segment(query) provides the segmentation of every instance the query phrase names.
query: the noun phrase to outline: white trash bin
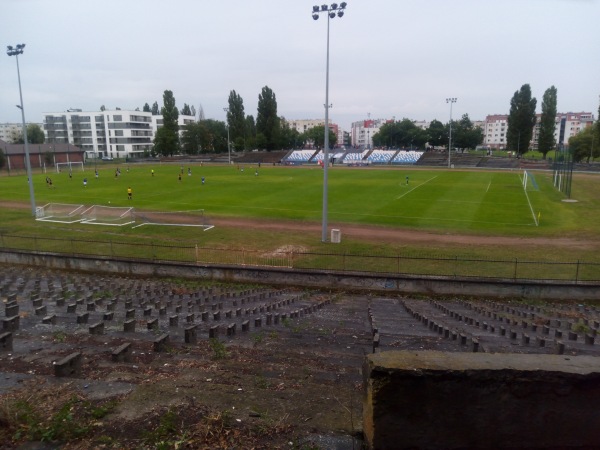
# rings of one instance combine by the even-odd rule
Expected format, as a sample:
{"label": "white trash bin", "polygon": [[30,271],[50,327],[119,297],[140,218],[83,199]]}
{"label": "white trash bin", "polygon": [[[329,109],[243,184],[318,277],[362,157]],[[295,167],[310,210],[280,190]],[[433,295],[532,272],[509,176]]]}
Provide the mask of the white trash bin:
{"label": "white trash bin", "polygon": [[331,232],[331,242],[334,243],[341,243],[341,231],[338,229],[332,229]]}

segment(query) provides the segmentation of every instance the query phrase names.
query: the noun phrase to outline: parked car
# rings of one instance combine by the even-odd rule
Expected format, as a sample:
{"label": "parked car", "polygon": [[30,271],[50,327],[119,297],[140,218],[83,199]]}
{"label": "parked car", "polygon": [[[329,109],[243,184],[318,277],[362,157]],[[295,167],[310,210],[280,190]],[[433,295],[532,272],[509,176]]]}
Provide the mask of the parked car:
{"label": "parked car", "polygon": [[113,159],[112,157],[108,156],[103,156],[101,159],[104,161],[112,161]]}

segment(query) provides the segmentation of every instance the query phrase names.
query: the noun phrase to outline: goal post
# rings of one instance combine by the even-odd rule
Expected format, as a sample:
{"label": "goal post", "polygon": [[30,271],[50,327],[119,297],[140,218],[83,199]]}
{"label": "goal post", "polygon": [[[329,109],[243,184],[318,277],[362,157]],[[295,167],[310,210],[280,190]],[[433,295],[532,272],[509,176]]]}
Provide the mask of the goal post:
{"label": "goal post", "polygon": [[63,169],[72,172],[73,168],[79,169],[84,172],[84,166],[83,162],[60,162],[55,164],[57,174],[58,173],[60,173]]}

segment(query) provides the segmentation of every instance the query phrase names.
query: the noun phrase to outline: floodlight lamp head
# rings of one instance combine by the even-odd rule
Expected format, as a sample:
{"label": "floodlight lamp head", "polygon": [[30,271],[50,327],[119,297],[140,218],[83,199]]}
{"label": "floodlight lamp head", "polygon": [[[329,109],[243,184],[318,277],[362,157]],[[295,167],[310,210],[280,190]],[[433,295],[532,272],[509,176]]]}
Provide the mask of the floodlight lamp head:
{"label": "floodlight lamp head", "polygon": [[344,12],[340,10],[341,11],[338,11],[337,15],[339,15],[337,16],[341,18],[342,16],[343,18]]}
{"label": "floodlight lamp head", "polygon": [[341,2],[339,6],[341,10],[342,9],[345,9],[347,5],[347,3],[345,2]]}
{"label": "floodlight lamp head", "polygon": [[319,15],[315,13],[315,14],[312,15],[312,16],[314,20],[318,20],[319,19]]}
{"label": "floodlight lamp head", "polygon": [[321,6],[321,11],[328,11],[328,5],[324,4],[322,5]]}
{"label": "floodlight lamp head", "polygon": [[331,10],[336,10],[338,6],[338,4],[336,3],[332,3],[330,7]]}
{"label": "floodlight lamp head", "polygon": [[25,44],[18,44],[16,47],[17,49],[22,50],[25,48]]}
{"label": "floodlight lamp head", "polygon": [[334,12],[330,12],[329,15],[330,18],[332,19],[336,17],[336,13]]}
{"label": "floodlight lamp head", "polygon": [[313,13],[318,13],[320,9],[321,8],[317,5],[316,5],[314,6],[313,7]]}
{"label": "floodlight lamp head", "polygon": [[7,47],[7,51],[9,51],[13,50],[13,47],[9,45]]}

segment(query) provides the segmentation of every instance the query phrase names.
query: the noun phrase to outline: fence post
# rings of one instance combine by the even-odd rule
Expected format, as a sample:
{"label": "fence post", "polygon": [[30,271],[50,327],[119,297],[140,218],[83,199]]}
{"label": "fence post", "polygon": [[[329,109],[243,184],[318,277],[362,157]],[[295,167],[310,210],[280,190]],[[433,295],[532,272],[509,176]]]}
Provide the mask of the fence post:
{"label": "fence post", "polygon": [[71,251],[73,256],[75,255],[74,248],[73,238],[70,239],[71,247]]}
{"label": "fence post", "polygon": [[343,257],[343,269],[345,272],[346,268],[346,252],[344,252]]}
{"label": "fence post", "polygon": [[397,273],[400,273],[400,255],[397,255]]}
{"label": "fence post", "polygon": [[197,264],[199,260],[198,250],[198,246],[199,245],[195,244],[195,259]]}
{"label": "fence post", "polygon": [[516,281],[517,277],[517,270],[518,262],[518,258],[515,258],[514,273],[514,278]]}
{"label": "fence post", "polygon": [[577,260],[576,272],[575,279],[576,284],[578,281],[578,277],[580,265],[580,260]]}
{"label": "fence post", "polygon": [[113,247],[113,241],[111,238],[110,243],[110,248],[111,256],[114,256]]}
{"label": "fence post", "polygon": [[34,249],[37,253],[38,249],[37,237],[34,237]]}

